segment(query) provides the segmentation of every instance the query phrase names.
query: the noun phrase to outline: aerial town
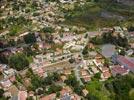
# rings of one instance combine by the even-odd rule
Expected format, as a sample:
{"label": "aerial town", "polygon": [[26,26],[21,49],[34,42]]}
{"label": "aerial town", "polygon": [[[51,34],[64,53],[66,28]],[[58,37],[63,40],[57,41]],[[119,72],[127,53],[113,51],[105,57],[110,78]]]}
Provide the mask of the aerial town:
{"label": "aerial town", "polygon": [[[134,100],[134,5],[133,0],[63,0],[0,0],[0,100]],[[109,2],[111,3],[111,7],[105,7]]]}

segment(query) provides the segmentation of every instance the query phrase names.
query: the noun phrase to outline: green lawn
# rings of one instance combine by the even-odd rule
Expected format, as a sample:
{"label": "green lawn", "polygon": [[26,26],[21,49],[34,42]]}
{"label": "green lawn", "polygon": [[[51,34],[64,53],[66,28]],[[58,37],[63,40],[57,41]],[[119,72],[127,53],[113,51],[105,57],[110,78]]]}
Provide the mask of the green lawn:
{"label": "green lawn", "polygon": [[109,96],[108,98],[109,93],[105,88],[103,85],[103,83],[98,81],[92,81],[86,85],[86,89],[90,92],[88,93],[91,94],[97,97],[101,100],[110,100]]}

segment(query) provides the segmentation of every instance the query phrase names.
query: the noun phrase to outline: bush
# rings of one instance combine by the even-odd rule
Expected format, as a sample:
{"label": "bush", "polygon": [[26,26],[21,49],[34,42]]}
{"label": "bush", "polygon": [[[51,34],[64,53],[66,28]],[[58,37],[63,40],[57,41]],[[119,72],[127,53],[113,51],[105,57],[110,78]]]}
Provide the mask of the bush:
{"label": "bush", "polygon": [[34,33],[30,33],[26,35],[25,34],[24,39],[25,43],[29,44],[30,43],[31,44],[36,42],[36,38]]}

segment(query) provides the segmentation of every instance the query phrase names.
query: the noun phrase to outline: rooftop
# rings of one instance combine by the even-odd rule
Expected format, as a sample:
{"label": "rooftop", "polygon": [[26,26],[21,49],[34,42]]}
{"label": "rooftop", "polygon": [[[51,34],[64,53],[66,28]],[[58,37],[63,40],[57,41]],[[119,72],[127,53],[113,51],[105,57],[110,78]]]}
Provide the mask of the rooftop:
{"label": "rooftop", "polygon": [[55,92],[54,94],[53,92],[52,94],[45,96],[39,99],[42,100],[54,100],[56,96]]}
{"label": "rooftop", "polygon": [[117,58],[117,60],[123,64],[123,65],[127,65],[124,67],[127,67],[129,69],[134,69],[134,62],[133,62],[129,59],[123,56],[119,55]]}
{"label": "rooftop", "polygon": [[18,96],[18,100],[26,100],[27,96],[27,92],[25,91],[19,91]]}
{"label": "rooftop", "polygon": [[127,70],[119,65],[115,65],[111,70],[112,73],[115,74],[119,74],[123,75],[123,74],[127,73]]}

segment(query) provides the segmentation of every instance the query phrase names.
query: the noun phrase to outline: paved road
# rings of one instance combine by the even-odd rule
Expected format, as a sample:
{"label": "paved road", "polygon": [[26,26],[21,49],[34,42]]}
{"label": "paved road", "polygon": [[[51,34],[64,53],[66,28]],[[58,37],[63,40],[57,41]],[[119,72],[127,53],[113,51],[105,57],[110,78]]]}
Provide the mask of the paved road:
{"label": "paved road", "polygon": [[80,85],[84,85],[80,78],[79,69],[79,65],[76,65],[75,69],[74,67],[74,72],[76,77],[80,84]]}
{"label": "paved road", "polygon": [[[83,85],[83,83],[80,78],[79,69],[79,65],[76,65],[75,70],[74,68],[75,75],[77,79],[80,83],[80,85]],[[89,41],[89,38],[87,38],[87,40],[84,45],[84,49],[85,48]],[[84,61],[83,53],[82,55],[83,49],[80,53],[80,55],[83,61]],[[86,36],[86,33],[85,34]]]}

